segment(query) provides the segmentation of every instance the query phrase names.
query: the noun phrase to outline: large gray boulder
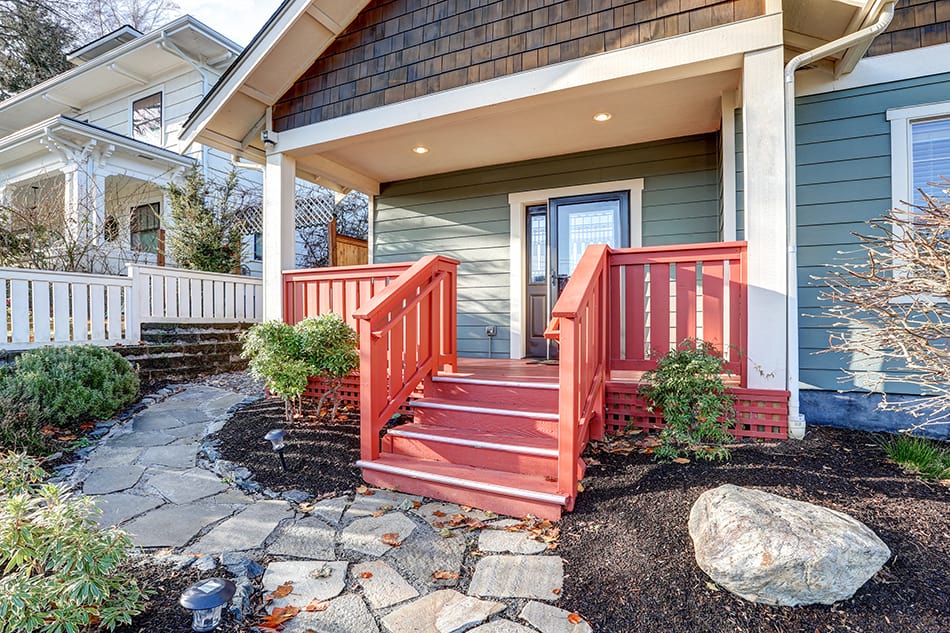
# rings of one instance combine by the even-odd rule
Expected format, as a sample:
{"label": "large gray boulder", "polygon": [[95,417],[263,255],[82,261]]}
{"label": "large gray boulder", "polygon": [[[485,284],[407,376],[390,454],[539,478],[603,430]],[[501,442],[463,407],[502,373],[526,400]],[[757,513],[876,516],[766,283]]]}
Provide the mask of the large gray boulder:
{"label": "large gray boulder", "polygon": [[793,606],[817,603],[828,604],[851,598],[860,587],[878,572],[890,556],[890,550],[868,527],[848,515],[808,503],[789,499],[765,492],[727,484],[702,494],[691,509],[689,520],[689,533],[693,541],[698,565],[718,585],[747,600],[770,605]]}

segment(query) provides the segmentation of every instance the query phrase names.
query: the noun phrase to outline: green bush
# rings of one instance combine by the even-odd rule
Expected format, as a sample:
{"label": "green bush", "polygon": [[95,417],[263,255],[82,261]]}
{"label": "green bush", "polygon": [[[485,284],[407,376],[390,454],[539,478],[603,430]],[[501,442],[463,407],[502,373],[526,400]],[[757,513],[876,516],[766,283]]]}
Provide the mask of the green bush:
{"label": "green bush", "polygon": [[687,338],[676,349],[658,359],[656,369],[646,372],[640,392],[650,405],[648,410],[661,412],[665,425],[660,434],[662,445],[655,449],[657,459],[667,460],[689,455],[702,459],[729,459],[729,450],[722,445],[733,440],[729,430],[735,423],[734,397],[728,392],[722,377],[725,372],[725,361],[715,347],[703,341]]}
{"label": "green bush", "polygon": [[100,530],[91,517],[96,510],[89,497],[73,496],[56,486],[43,483],[45,474],[33,459],[21,454],[7,453],[0,457],[0,571],[0,633],[78,633],[96,625],[111,631],[118,625],[130,623],[132,616],[141,613],[144,595],[133,578],[119,572],[119,566],[127,559],[131,544],[127,536],[117,529]]}
{"label": "green bush", "polygon": [[40,404],[42,422],[75,431],[82,422],[95,419],[107,419],[135,400],[139,389],[139,379],[129,362],[112,350],[94,346],[45,347],[24,353],[17,360],[8,387],[20,397]]}
{"label": "green bush", "polygon": [[318,317],[305,319],[293,326],[276,320],[255,325],[245,334],[242,357],[249,359],[249,366],[253,374],[263,379],[268,390],[284,399],[289,421],[292,411],[299,407],[300,398],[312,376],[323,376],[330,386],[320,399],[318,412],[329,395],[334,397],[332,417],[336,415],[338,403],[338,391],[344,378],[359,367],[356,332],[336,313],[328,313]]}
{"label": "green bush", "polygon": [[24,393],[22,384],[14,380],[12,371],[6,368],[0,374],[0,450],[24,451],[32,455],[44,455],[50,452],[51,448],[47,438],[41,433],[43,415],[39,402],[31,399]]}
{"label": "green bush", "polygon": [[890,459],[900,465],[908,472],[916,474],[925,479],[943,480],[950,479],[950,448],[943,447],[935,441],[905,433],[901,433],[881,442]]}

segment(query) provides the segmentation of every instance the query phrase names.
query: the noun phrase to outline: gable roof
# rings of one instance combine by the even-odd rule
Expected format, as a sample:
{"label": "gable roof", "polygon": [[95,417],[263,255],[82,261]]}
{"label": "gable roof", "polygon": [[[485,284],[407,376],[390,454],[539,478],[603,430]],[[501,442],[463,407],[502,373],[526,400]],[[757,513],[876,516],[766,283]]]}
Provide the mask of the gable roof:
{"label": "gable roof", "polygon": [[[181,136],[186,146],[196,141],[229,153],[241,155],[263,163],[265,153],[259,134],[265,125],[267,111],[369,3],[369,0],[285,0],[191,115],[183,127]],[[275,67],[282,69],[278,74],[269,70]],[[321,181],[325,186],[334,184]]]}

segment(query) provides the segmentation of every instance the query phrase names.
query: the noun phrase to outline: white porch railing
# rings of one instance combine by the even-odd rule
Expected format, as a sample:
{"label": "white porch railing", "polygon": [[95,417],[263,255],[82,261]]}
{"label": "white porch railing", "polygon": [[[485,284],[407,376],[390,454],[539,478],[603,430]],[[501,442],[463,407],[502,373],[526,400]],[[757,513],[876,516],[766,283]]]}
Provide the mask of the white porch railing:
{"label": "white porch railing", "polygon": [[47,345],[78,344],[112,345],[137,343],[141,337],[141,324],[151,322],[209,323],[259,322],[262,314],[262,284],[260,279],[241,276],[130,264],[128,276],[54,272],[28,269],[0,268],[0,348],[16,350]]}

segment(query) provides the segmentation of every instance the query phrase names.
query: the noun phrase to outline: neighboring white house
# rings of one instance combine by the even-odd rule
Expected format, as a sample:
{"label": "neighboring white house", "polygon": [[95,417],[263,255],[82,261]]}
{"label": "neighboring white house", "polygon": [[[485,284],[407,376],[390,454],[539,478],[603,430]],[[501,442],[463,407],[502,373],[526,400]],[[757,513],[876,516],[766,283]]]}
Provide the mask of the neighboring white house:
{"label": "neighboring white house", "polygon": [[[240,54],[242,47],[190,16],[183,16],[145,35],[127,25],[74,51],[67,57],[75,67],[0,103],[0,201],[22,210],[36,209],[41,204],[63,206],[66,230],[82,231],[99,242],[100,251],[109,255],[94,265],[117,273],[127,261],[157,263],[160,230],[168,221],[168,199],[164,188],[197,164],[209,178],[223,178],[234,166],[231,155],[199,144],[185,146],[178,140],[181,126],[222,74]],[[244,271],[260,274],[261,241],[252,221],[245,243]],[[326,222],[332,217],[332,197],[325,193],[311,199],[303,213],[309,221]],[[260,192],[262,180],[260,169],[237,168],[243,187]],[[260,128],[250,134],[259,137]]]}

